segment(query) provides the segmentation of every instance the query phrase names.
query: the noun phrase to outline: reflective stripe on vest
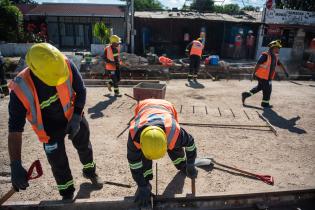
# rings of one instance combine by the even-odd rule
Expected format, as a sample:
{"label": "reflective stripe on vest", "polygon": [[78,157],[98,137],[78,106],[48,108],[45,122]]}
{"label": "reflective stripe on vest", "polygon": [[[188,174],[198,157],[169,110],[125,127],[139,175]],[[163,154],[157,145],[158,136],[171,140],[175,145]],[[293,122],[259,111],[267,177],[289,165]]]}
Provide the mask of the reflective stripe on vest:
{"label": "reflective stripe on vest", "polygon": [[[110,45],[105,48],[105,49],[107,57],[107,59],[108,59],[113,62],[115,61],[114,57],[117,56],[118,56],[119,63],[120,61],[121,63],[120,58],[120,47],[117,47],[118,52],[115,54],[114,55],[111,47],[111,45]],[[105,65],[105,69],[111,71],[117,70],[116,69],[116,65],[111,63],[108,63],[108,61]]]}
{"label": "reflective stripe on vest", "polygon": [[[39,102],[37,92],[34,84],[31,77],[29,68],[26,68],[17,75],[14,80],[10,82],[9,87],[16,95],[22,103],[26,110],[27,111],[26,116],[27,119],[31,124],[34,131],[37,135],[40,141],[47,144],[50,138],[46,133],[43,126],[41,110],[41,106]],[[73,106],[73,102],[75,95],[74,91],[72,89],[72,83],[73,77],[72,72],[69,61],[66,59],[67,64],[69,73],[69,77],[66,82],[56,87],[57,93],[62,106],[64,111],[65,116],[69,121],[72,116],[74,107]]]}
{"label": "reflective stripe on vest", "polygon": [[[141,101],[136,108],[136,116],[134,120],[130,123],[130,127],[129,129],[131,137],[136,147],[139,149],[142,148],[135,138],[137,133],[143,126],[160,124],[164,124],[165,132],[167,137],[168,145],[168,149],[171,150],[174,148],[177,139],[179,135],[180,128],[177,119],[177,114],[175,110],[172,105],[168,102],[164,100],[154,99],[146,99],[148,100]],[[145,103],[144,107],[142,103]]]}
{"label": "reflective stripe on vest", "polygon": [[191,50],[190,51],[190,55],[197,55],[201,57],[203,48],[203,44],[200,42],[196,40],[194,40],[192,44]]}
{"label": "reflective stripe on vest", "polygon": [[[269,78],[270,69],[271,63],[271,55],[267,52],[263,52],[262,55],[267,55],[267,60],[263,63],[259,65],[258,69],[257,69],[255,74],[258,78],[266,80],[270,79]],[[274,69],[272,76],[271,74],[271,79],[274,79],[275,75],[275,71]],[[278,62],[278,60],[277,56],[275,56],[276,60],[276,66]]]}

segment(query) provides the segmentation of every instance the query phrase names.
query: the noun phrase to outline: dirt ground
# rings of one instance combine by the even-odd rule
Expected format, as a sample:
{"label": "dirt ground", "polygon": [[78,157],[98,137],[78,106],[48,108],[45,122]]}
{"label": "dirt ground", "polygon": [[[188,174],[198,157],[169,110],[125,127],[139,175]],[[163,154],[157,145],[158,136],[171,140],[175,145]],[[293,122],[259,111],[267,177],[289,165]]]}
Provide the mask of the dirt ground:
{"label": "dirt ground", "polygon": [[[285,82],[273,82],[273,90],[271,102],[274,106],[273,110],[265,111],[259,108],[262,95],[259,93],[246,101],[254,107],[242,107],[240,97],[241,91],[250,90],[257,82],[243,81],[221,81],[199,80],[200,84],[189,85],[186,80],[173,80],[167,83],[166,99],[172,102],[177,108],[181,122],[265,125],[256,112],[262,113],[278,130],[278,137],[269,131],[253,130],[244,130],[221,128],[205,128],[182,126],[195,137],[199,157],[207,157],[212,156],[216,161],[237,166],[244,169],[257,173],[272,175],[275,180],[275,185],[271,186],[259,181],[220,169],[221,167],[200,169],[196,185],[196,195],[210,195],[217,192],[236,193],[245,193],[315,187],[315,83],[302,81],[297,83]],[[77,192],[77,198],[106,198],[132,196],[137,189],[130,173],[126,156],[127,131],[119,139],[115,138],[125,127],[132,115],[135,101],[125,96],[117,99],[109,95],[105,88],[88,88],[88,96],[85,111],[91,130],[91,137],[98,174],[106,181],[132,185],[131,189],[107,184],[100,190],[93,189],[87,180],[82,177],[81,172],[82,167],[77,154],[69,139],[65,139],[67,151]],[[16,193],[9,201],[30,200],[55,200],[60,199],[53,176],[41,145],[27,123],[23,138],[23,145],[22,158],[24,167],[28,168],[34,160],[39,159],[43,165],[44,175],[36,181],[31,181],[29,187],[26,192]],[[190,193],[190,180],[179,174],[167,156],[158,161],[158,193],[168,196]],[[7,110],[8,98],[0,100],[0,135],[2,139],[0,143],[0,197],[10,188],[10,172],[7,148],[7,128],[8,114]],[[132,88],[121,88],[123,93],[132,94]],[[155,178],[153,182],[153,192],[155,192]]]}

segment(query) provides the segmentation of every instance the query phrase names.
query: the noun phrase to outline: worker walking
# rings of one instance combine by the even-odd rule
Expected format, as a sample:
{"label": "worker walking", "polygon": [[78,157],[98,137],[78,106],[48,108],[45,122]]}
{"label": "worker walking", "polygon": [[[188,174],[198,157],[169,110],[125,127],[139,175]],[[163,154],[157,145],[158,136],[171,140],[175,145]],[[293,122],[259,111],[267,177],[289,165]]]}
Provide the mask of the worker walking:
{"label": "worker walking", "polygon": [[189,82],[192,78],[196,81],[198,76],[198,72],[200,67],[200,62],[204,46],[201,41],[202,41],[202,38],[198,38],[197,40],[194,40],[187,45],[186,50],[186,54],[188,55],[189,53],[190,61],[189,72],[188,76],[188,80]]}
{"label": "worker walking", "polygon": [[289,75],[286,69],[282,63],[280,62],[278,57],[279,51],[282,46],[280,40],[275,40],[277,41],[273,41],[268,44],[269,48],[269,51],[263,52],[260,57],[255,67],[254,74],[255,78],[256,76],[258,80],[258,85],[252,89],[248,92],[243,92],[242,95],[242,100],[243,106],[245,103],[245,99],[253,95],[262,90],[263,92],[263,98],[261,104],[262,107],[267,108],[272,108],[272,107],[269,102],[272,90],[272,80],[274,79],[275,75],[276,74],[275,69],[277,65],[281,67],[287,77],[289,77]]}
{"label": "worker walking", "polygon": [[127,146],[127,156],[132,176],[138,186],[135,196],[135,201],[141,206],[145,206],[150,203],[151,190],[151,186],[149,181],[153,179],[152,164],[152,160],[157,160],[163,157],[167,151],[170,158],[177,169],[185,172],[189,178],[197,178],[197,171],[194,165],[197,152],[193,137],[182,128],[179,125],[176,111],[173,105],[168,101],[160,99],[147,99],[139,102],[135,110],[135,115],[134,119],[130,124],[128,141]]}
{"label": "worker walking", "polygon": [[120,48],[119,44],[121,43],[121,38],[116,35],[112,35],[110,38],[110,45],[105,48],[104,53],[105,62],[106,62],[105,66],[105,70],[109,73],[111,81],[108,84],[108,89],[111,93],[113,86],[114,88],[114,92],[115,96],[119,97],[121,96],[119,90],[118,84],[120,80],[120,66],[121,62],[120,55]]}
{"label": "worker walking", "polygon": [[89,125],[83,114],[83,110],[86,99],[86,90],[81,76],[74,64],[67,59],[58,49],[47,43],[40,43],[32,46],[26,54],[26,63],[29,66],[19,73],[9,85],[11,90],[10,94],[9,111],[9,125],[8,146],[11,163],[11,179],[13,187],[16,191],[25,190],[28,186],[26,170],[22,167],[21,155],[22,133],[24,129],[25,119],[29,121],[40,142],[43,143],[44,150],[56,181],[59,192],[63,199],[72,199],[75,190],[74,183],[65,149],[65,144],[64,139],[67,133],[78,153],[82,166],[83,177],[90,179],[92,183],[98,187],[102,186],[101,178],[96,174],[96,165],[93,159],[93,153],[90,141],[90,136]]}

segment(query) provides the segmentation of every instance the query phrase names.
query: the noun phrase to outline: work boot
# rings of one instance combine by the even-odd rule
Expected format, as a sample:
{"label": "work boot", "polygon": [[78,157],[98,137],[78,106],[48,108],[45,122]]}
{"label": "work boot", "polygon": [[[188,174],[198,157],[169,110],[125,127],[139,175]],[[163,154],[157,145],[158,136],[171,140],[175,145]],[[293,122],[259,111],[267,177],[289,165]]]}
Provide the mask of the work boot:
{"label": "work boot", "polygon": [[271,109],[273,106],[268,103],[264,102],[262,102],[261,105],[264,109],[266,108],[267,109]]}
{"label": "work boot", "polygon": [[86,173],[83,172],[83,176],[88,179],[90,179],[91,183],[96,187],[100,189],[103,187],[103,182],[102,180],[95,172],[90,174]]}
{"label": "work boot", "polygon": [[250,97],[251,95],[251,94],[247,92],[244,92],[241,94],[242,98],[242,103],[244,106],[246,98]]}
{"label": "work boot", "polygon": [[108,84],[107,82],[107,87],[110,92],[112,92],[112,86],[110,82]]}
{"label": "work boot", "polygon": [[74,197],[74,195],[72,192],[71,194],[63,195],[62,197],[62,201],[68,202],[72,202]]}

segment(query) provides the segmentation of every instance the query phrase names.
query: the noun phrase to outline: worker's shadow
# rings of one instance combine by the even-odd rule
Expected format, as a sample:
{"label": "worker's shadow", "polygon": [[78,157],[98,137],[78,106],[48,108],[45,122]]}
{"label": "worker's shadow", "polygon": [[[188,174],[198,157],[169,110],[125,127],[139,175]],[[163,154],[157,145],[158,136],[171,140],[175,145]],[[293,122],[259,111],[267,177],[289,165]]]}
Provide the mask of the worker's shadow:
{"label": "worker's shadow", "polygon": [[90,116],[91,119],[95,119],[103,117],[105,115],[101,112],[104,110],[117,99],[115,96],[112,96],[108,94],[106,95],[105,96],[109,99],[107,100],[98,102],[97,104],[92,107],[88,109],[88,114],[92,114]]}
{"label": "worker's shadow", "polygon": [[186,176],[183,171],[178,171],[176,175],[175,175],[171,181],[165,189],[163,193],[163,196],[167,197],[171,197],[175,195],[176,194],[182,194],[185,181]]}
{"label": "worker's shadow", "polygon": [[248,108],[260,110],[265,110],[261,107],[259,107],[251,105],[244,104],[243,107]]}
{"label": "worker's shadow", "polygon": [[74,200],[77,199],[86,199],[90,198],[91,194],[93,191],[97,191],[102,189],[102,187],[97,187],[94,185],[88,182],[85,182],[80,185],[80,188],[77,194],[74,199]]}
{"label": "worker's shadow", "polygon": [[196,79],[196,81],[192,80],[189,80],[188,83],[185,83],[186,86],[189,87],[196,89],[201,89],[205,88],[205,86],[197,81]]}
{"label": "worker's shadow", "polygon": [[296,127],[296,123],[299,119],[300,121],[300,116],[295,117],[290,119],[286,119],[283,117],[279,115],[274,110],[270,109],[264,109],[262,114],[272,125],[283,129],[287,129],[289,131],[293,133],[302,134],[307,133],[304,129]]}

